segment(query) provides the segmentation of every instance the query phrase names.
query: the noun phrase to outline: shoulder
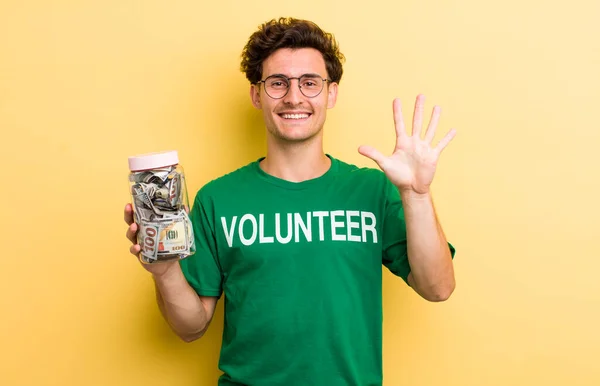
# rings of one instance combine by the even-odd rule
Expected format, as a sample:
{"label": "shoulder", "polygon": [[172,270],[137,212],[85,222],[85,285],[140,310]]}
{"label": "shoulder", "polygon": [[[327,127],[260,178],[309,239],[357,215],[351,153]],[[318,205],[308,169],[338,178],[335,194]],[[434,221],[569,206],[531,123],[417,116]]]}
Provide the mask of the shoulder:
{"label": "shoulder", "polygon": [[221,176],[209,181],[200,188],[196,194],[196,199],[204,199],[220,195],[226,194],[226,192],[236,191],[241,187],[245,185],[254,177],[256,165],[258,161],[253,161],[249,163]]}

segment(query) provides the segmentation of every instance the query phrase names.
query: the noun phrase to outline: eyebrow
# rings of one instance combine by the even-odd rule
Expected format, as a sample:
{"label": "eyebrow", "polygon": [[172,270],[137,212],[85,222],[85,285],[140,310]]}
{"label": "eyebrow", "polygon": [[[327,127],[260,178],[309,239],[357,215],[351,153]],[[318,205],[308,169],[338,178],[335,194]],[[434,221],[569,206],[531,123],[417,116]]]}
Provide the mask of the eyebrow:
{"label": "eyebrow", "polygon": [[[299,75],[302,76],[319,78],[323,78],[320,74],[316,73],[306,73],[306,74]],[[277,74],[268,75],[270,76],[265,77],[265,79],[269,77],[276,76],[281,76],[283,77],[290,78],[290,77],[284,74],[280,73],[275,73]],[[293,78],[295,78],[294,76]]]}

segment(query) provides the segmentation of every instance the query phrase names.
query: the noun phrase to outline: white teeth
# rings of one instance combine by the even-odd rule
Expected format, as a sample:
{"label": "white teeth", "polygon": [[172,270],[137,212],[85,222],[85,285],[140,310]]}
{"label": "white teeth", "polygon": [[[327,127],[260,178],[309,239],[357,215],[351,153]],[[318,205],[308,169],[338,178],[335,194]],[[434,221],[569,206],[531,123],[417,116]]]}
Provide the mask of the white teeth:
{"label": "white teeth", "polygon": [[308,118],[309,116],[309,114],[282,114],[282,117],[286,119],[301,119]]}

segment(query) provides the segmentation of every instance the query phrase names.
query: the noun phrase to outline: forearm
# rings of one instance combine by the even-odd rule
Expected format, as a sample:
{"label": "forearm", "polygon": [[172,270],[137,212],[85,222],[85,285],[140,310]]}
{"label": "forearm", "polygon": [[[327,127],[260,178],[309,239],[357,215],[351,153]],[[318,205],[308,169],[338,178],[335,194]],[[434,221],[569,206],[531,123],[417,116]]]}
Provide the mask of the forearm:
{"label": "forearm", "polygon": [[418,195],[413,193],[401,192],[405,215],[407,231],[407,240],[408,256],[412,278],[409,282],[419,294],[428,300],[438,301],[447,299],[454,290],[455,284],[453,265],[449,247],[437,218],[430,194]]}
{"label": "forearm", "polygon": [[155,286],[157,303],[162,314],[165,319],[176,334],[186,341],[192,341],[202,336],[207,328],[210,321],[210,317],[206,307],[203,303],[201,299],[187,282],[180,268],[172,269],[164,275],[160,276],[153,275]]}

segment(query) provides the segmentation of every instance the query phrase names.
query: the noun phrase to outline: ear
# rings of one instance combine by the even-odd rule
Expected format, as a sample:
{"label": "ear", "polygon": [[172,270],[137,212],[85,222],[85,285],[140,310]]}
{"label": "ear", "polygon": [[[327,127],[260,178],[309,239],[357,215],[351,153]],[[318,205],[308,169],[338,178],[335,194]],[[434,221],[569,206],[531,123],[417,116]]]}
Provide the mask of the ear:
{"label": "ear", "polygon": [[260,95],[260,86],[258,85],[251,85],[250,90],[250,95],[253,106],[257,109],[261,109],[262,108],[261,104]]}
{"label": "ear", "polygon": [[337,101],[338,85],[338,84],[334,82],[329,84],[327,89],[328,91],[328,97],[327,108],[330,109],[334,107]]}

